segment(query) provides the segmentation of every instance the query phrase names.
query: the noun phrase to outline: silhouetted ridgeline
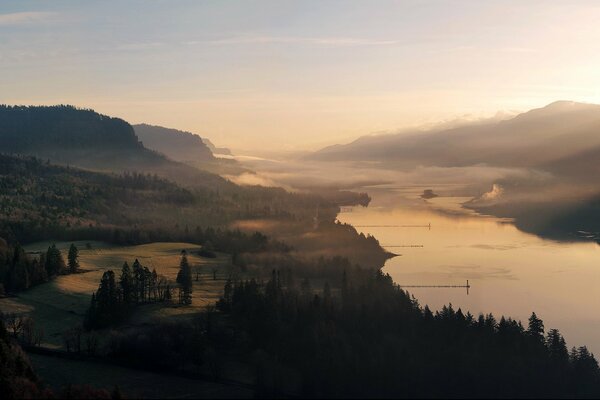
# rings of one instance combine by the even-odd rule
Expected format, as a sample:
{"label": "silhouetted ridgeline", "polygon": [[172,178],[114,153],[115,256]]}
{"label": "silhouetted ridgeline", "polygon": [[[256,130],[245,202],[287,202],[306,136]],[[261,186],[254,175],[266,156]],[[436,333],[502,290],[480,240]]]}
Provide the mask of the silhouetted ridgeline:
{"label": "silhouetted ridgeline", "polygon": [[213,156],[214,151],[226,151],[229,155],[228,149],[218,149],[213,146],[211,142],[193,133],[159,126],[154,126],[146,124],[133,125],[134,129],[139,138],[147,148],[158,152],[165,155],[170,159],[196,167],[202,170],[222,175],[237,175],[247,170],[240,165],[236,160],[229,158],[218,158]]}
{"label": "silhouetted ridgeline", "polygon": [[113,148],[139,150],[142,146],[130,125],[122,119],[114,118],[99,114],[90,109],[79,109],[72,106],[10,106],[0,105],[0,149],[4,152],[21,153],[25,154],[38,151],[77,149],[98,149]]}
{"label": "silhouetted ridgeline", "polygon": [[326,161],[344,160],[349,161],[375,161],[402,168],[414,168],[419,166],[458,167],[484,164],[512,168],[525,167],[551,168],[555,173],[584,174],[589,170],[589,166],[575,170],[570,167],[569,160],[575,163],[580,156],[596,148],[596,155],[600,146],[600,137],[596,134],[600,128],[600,105],[558,101],[538,109],[534,109],[504,121],[485,121],[479,124],[473,124],[450,128],[435,129],[430,131],[415,131],[396,134],[365,136],[345,145],[333,145],[312,154],[308,158]]}
{"label": "silhouetted ridgeline", "polygon": [[202,161],[211,161],[215,159],[211,151],[201,137],[192,133],[183,131],[145,124],[133,125],[136,134],[146,147],[153,149],[162,153],[174,160],[185,162]]}

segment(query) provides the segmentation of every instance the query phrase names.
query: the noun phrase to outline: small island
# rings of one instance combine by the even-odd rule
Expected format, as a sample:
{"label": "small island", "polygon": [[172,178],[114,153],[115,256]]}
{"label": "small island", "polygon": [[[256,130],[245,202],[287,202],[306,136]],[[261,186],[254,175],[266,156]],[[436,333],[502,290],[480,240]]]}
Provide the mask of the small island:
{"label": "small island", "polygon": [[420,197],[423,199],[430,199],[435,198],[440,196],[436,194],[435,194],[432,189],[428,189],[424,190]]}

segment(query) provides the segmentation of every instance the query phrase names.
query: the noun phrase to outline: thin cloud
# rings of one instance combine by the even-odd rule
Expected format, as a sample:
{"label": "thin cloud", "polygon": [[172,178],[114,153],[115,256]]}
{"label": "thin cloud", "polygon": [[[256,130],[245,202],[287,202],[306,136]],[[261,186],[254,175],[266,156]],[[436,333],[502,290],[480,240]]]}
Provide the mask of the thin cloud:
{"label": "thin cloud", "polygon": [[499,49],[501,52],[514,53],[533,53],[538,52],[538,50],[534,48],[516,47],[507,47]]}
{"label": "thin cloud", "polygon": [[141,42],[139,43],[129,43],[121,44],[117,46],[117,50],[144,50],[157,48],[161,46],[165,43],[159,42]]}
{"label": "thin cloud", "polygon": [[379,40],[355,38],[335,37],[298,37],[276,36],[238,36],[213,40],[201,41],[190,41],[186,43],[190,45],[203,44],[217,45],[254,44],[302,44],[326,46],[383,46],[400,44],[399,40]]}
{"label": "thin cloud", "polygon": [[55,17],[58,14],[54,12],[17,12],[15,13],[10,13],[0,14],[0,26],[19,25],[27,24],[36,23],[49,20]]}

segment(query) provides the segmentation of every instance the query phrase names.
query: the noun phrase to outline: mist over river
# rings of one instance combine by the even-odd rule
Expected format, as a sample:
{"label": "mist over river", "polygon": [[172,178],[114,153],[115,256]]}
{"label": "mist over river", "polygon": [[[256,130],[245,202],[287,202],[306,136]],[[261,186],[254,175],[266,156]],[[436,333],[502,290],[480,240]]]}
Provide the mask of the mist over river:
{"label": "mist over river", "polygon": [[600,354],[600,245],[587,242],[561,242],[546,240],[520,231],[509,221],[481,215],[462,209],[460,204],[469,198],[445,197],[423,200],[418,196],[426,187],[392,187],[368,190],[373,199],[368,208],[354,207],[352,211],[339,213],[338,220],[353,225],[361,232],[375,236],[384,247],[400,256],[387,260],[384,269],[399,285],[465,285],[468,279],[471,286],[468,294],[466,288],[407,288],[422,304],[436,310],[449,303],[465,312],[469,311],[476,316],[481,312],[494,314],[498,321],[502,315],[521,320],[525,326],[532,311],[544,320],[546,331],[556,327],[566,337],[568,347],[585,345],[596,354]]}

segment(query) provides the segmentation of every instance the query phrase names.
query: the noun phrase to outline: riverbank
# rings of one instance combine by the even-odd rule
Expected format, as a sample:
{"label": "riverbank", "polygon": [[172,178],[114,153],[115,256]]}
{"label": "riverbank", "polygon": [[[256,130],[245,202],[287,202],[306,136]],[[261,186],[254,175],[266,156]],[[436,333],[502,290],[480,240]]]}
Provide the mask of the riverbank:
{"label": "riverbank", "polygon": [[405,286],[436,285],[464,285],[468,278],[471,287],[468,295],[465,289],[439,288],[413,288],[409,289],[422,305],[426,304],[434,310],[450,303],[474,314],[491,312],[498,316],[504,315],[526,321],[533,310],[543,318],[547,327],[559,328],[567,339],[569,346],[586,344],[596,353],[600,352],[600,317],[597,312],[600,307],[600,298],[595,294],[600,283],[600,246],[592,242],[548,240],[522,231],[507,219],[481,215],[469,210],[461,210],[460,206],[467,198],[440,197],[428,202],[403,198],[402,188],[392,188],[381,196],[372,191],[373,203],[367,208],[355,208],[353,212],[343,213],[338,216],[341,222],[356,226],[362,233],[375,236],[385,250],[389,246],[402,246],[402,256],[386,260],[383,271],[390,274],[396,283]]}

